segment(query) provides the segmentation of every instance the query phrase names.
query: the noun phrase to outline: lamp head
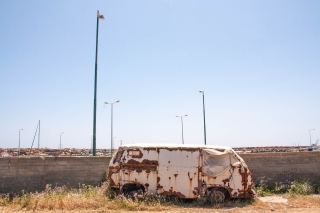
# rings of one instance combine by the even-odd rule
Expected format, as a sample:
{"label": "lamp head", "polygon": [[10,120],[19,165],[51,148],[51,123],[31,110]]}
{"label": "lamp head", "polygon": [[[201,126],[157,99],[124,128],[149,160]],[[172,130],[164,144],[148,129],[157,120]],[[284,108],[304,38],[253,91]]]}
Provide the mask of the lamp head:
{"label": "lamp head", "polygon": [[102,20],[104,20],[105,19],[103,15],[101,14],[100,13],[98,9],[97,13],[97,17]]}
{"label": "lamp head", "polygon": [[204,91],[200,90],[199,92],[203,94],[204,94]]}

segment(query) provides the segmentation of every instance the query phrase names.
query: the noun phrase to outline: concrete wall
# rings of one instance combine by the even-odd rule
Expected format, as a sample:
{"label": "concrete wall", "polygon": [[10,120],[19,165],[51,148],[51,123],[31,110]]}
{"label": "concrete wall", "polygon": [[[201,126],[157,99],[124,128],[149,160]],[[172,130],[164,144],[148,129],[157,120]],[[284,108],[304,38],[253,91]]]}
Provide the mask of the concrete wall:
{"label": "concrete wall", "polygon": [[[82,184],[99,185],[104,172],[108,167],[110,157],[19,157],[13,157],[9,158],[0,158],[0,193],[18,192],[22,190],[35,191],[41,191],[45,189],[46,184],[52,184],[52,186],[60,186],[64,185],[75,188]],[[271,181],[280,182],[292,181],[298,179],[306,179],[316,184],[320,184],[320,152],[298,152],[294,153],[269,153],[247,154],[241,154],[241,157],[246,161],[253,176],[254,182],[258,183],[261,179],[265,179],[269,178]]]}
{"label": "concrete wall", "polygon": [[8,158],[0,158],[0,193],[18,192],[22,190],[33,191],[41,191],[45,189],[46,184],[52,184],[52,186],[61,186],[65,185],[74,188],[78,187],[82,184],[98,185],[101,181],[103,173],[108,167],[110,157],[19,157],[12,157]]}
{"label": "concrete wall", "polygon": [[289,152],[285,153],[270,153],[248,154],[240,154],[247,164],[253,176],[254,183],[259,183],[260,180],[264,180],[268,179],[274,182],[291,182],[295,180],[308,180],[315,184],[320,184],[320,152]]}

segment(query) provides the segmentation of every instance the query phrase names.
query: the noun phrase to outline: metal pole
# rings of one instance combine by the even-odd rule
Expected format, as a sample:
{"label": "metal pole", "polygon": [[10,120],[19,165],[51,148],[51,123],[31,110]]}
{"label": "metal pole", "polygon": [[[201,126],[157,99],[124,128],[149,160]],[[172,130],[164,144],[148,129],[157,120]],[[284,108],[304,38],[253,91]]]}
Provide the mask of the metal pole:
{"label": "metal pole", "polygon": [[94,88],[94,105],[93,122],[93,145],[92,143],[93,149],[93,156],[96,156],[96,109],[97,85],[97,69],[98,63],[97,65],[98,51],[98,39],[99,23],[99,19],[104,19],[103,15],[100,15],[99,10],[97,12],[97,18],[96,35],[96,44],[95,61],[95,71]]}
{"label": "metal pole", "polygon": [[61,140],[61,136],[64,132],[63,131],[60,135],[60,150],[62,147]]}
{"label": "metal pole", "polygon": [[183,119],[182,118],[189,115],[187,115],[187,114],[183,116],[177,116],[175,117],[180,117],[181,118],[182,132],[182,144],[184,144],[184,138],[183,125]]}
{"label": "metal pole", "polygon": [[40,156],[40,119],[39,121],[39,127],[38,140],[38,153]]}
{"label": "metal pole", "polygon": [[113,147],[113,102],[111,105],[111,155],[112,157]]}
{"label": "metal pole", "polygon": [[205,108],[204,95],[204,91],[200,91],[198,92],[202,93],[203,97],[203,113],[204,127],[204,145],[206,145],[206,130],[205,115]]}
{"label": "metal pole", "polygon": [[183,120],[181,116],[182,131],[182,144],[184,144],[183,130]]}
{"label": "metal pole", "polygon": [[20,154],[20,131],[24,129],[20,129],[19,132],[19,140],[18,153],[18,157]]}
{"label": "metal pole", "polygon": [[121,102],[119,101],[121,100],[117,100],[117,101],[112,103],[106,102],[103,103],[107,104],[111,104],[111,154],[112,156],[113,144],[113,104]]}
{"label": "metal pole", "polygon": [[204,125],[204,140],[206,146],[206,129],[205,114],[205,107],[204,96],[204,92],[203,95],[203,111]]}

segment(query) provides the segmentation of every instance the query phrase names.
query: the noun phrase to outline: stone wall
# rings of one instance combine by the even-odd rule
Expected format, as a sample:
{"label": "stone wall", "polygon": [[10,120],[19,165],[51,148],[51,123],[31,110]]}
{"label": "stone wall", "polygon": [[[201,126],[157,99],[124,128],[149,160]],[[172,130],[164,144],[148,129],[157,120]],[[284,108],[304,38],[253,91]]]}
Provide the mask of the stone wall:
{"label": "stone wall", "polygon": [[[41,191],[45,189],[46,184],[52,184],[52,186],[61,186],[65,185],[72,188],[76,188],[83,184],[92,185],[96,186],[100,184],[104,172],[108,167],[110,157],[19,157],[11,157],[9,158],[0,158],[0,193],[18,192],[22,190],[33,191]],[[268,153],[246,154],[240,154],[247,164],[253,176],[254,182],[258,184],[261,179],[268,179],[275,182],[288,182],[296,180],[308,180],[315,184],[320,184],[320,152],[292,152],[290,153]]]}
{"label": "stone wall", "polygon": [[52,187],[65,185],[72,188],[76,188],[83,184],[93,185],[95,186],[100,184],[104,172],[108,167],[110,157],[19,157],[12,157],[8,158],[0,158],[0,193],[18,192],[22,190],[31,191],[40,191],[44,190],[47,184],[52,184]]}
{"label": "stone wall", "polygon": [[253,176],[254,183],[259,183],[260,180],[269,180],[273,182],[291,182],[295,180],[308,180],[315,184],[320,184],[320,152],[293,152],[289,153],[270,153],[248,154],[239,154],[244,160],[247,164]]}

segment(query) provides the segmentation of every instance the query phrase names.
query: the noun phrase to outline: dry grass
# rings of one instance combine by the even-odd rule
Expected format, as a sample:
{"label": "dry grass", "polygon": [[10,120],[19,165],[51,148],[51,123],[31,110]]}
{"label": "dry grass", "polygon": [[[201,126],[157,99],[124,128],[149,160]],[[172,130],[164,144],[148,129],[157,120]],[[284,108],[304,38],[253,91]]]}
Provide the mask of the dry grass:
{"label": "dry grass", "polygon": [[87,186],[83,185],[80,189],[68,189],[64,187],[58,187],[53,189],[48,185],[45,191],[40,193],[27,193],[23,192],[19,195],[16,196],[4,195],[0,198],[0,208],[9,207],[12,209],[19,210],[23,209],[27,211],[39,211],[62,210],[66,211],[85,210],[96,210],[100,209],[117,210],[131,210],[141,211],[145,210],[158,211],[167,209],[171,205],[166,206],[160,201],[166,201],[160,199],[147,201],[143,200],[128,198],[122,195],[116,197],[112,199],[109,198],[113,195],[109,193],[107,189],[109,185],[105,184],[100,187]]}
{"label": "dry grass", "polygon": [[[270,212],[272,208],[277,212],[309,212],[313,213],[320,212],[320,198],[311,196],[288,196],[288,204],[269,203],[265,203],[256,199],[252,202],[248,204],[244,201],[239,200],[235,201],[230,201],[224,205],[216,206],[205,206],[200,207],[184,205],[174,205],[168,206],[164,204],[163,206],[140,206],[139,208],[127,209],[113,209],[109,207],[117,207],[113,205],[106,205],[99,207],[92,207],[88,206],[83,208],[61,209],[41,209],[21,208],[21,206],[0,206],[0,212],[4,212],[8,213],[15,212],[68,212],[72,213],[95,212],[113,212],[126,212],[130,211],[130,213],[141,212],[141,211],[154,213],[157,212],[169,212],[173,213],[180,212],[202,212],[206,213],[213,212]],[[78,202],[74,200],[73,202]]]}
{"label": "dry grass", "polygon": [[310,195],[306,196],[298,195],[295,193],[286,193],[282,195],[277,195],[288,199],[288,203],[267,203],[263,202],[258,199],[246,200],[238,199],[229,201],[225,203],[216,203],[211,200],[206,200],[202,198],[192,201],[181,200],[158,195],[148,194],[141,195],[138,193],[130,197],[126,197],[122,195],[115,195],[108,191],[108,186],[106,182],[100,187],[83,186],[78,189],[70,189],[63,187],[58,187],[53,189],[48,185],[45,191],[40,193],[22,193],[18,196],[2,195],[0,198],[0,212],[15,212],[19,211],[28,212],[114,212],[126,212],[124,211],[137,212],[141,211],[148,212],[223,212],[229,211],[240,212],[261,212],[268,211],[275,209],[279,212],[302,212],[306,211],[311,212],[320,212],[320,196],[316,196]]}

